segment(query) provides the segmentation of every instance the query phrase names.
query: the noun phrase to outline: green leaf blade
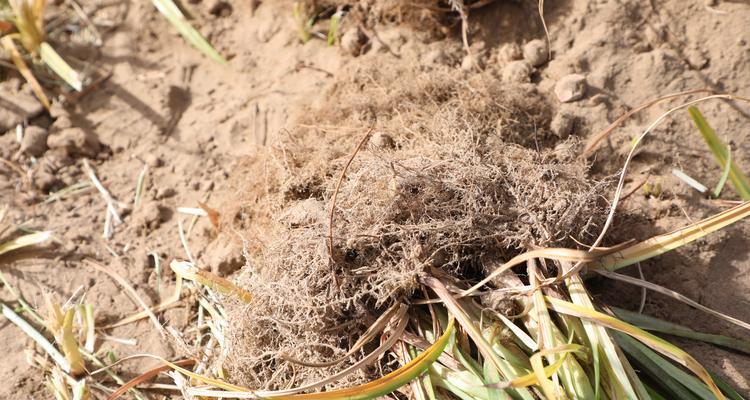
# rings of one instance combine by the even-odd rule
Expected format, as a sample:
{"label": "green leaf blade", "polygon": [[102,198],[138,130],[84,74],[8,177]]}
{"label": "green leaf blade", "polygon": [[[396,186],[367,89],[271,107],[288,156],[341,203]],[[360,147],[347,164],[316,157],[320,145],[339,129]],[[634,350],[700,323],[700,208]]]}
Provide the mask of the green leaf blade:
{"label": "green leaf blade", "polygon": [[750,200],[750,183],[747,178],[729,157],[727,147],[721,140],[696,107],[692,106],[688,108],[688,112],[719,165],[723,169],[728,163],[730,164],[729,179],[741,199],[745,201]]}
{"label": "green leaf blade", "polygon": [[191,45],[202,52],[208,57],[221,64],[226,64],[227,62],[211,45],[187,20],[175,3],[171,0],[151,0],[157,9],[178,31]]}

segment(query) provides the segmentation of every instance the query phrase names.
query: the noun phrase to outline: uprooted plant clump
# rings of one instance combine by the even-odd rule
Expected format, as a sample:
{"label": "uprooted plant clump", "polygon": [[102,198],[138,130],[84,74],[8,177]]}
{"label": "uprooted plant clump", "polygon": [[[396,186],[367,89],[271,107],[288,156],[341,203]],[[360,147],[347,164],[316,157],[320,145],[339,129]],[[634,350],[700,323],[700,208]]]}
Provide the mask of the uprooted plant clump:
{"label": "uprooted plant clump", "polygon": [[[348,361],[321,369],[296,362],[323,363],[342,357],[381,312],[396,302],[408,299],[418,288],[417,275],[434,268],[459,279],[475,281],[486,274],[479,259],[486,254],[510,256],[537,246],[572,244],[571,238],[586,239],[603,216],[597,197],[605,185],[587,176],[587,165],[574,158],[575,138],[560,139],[548,132],[550,104],[530,86],[504,87],[488,73],[464,77],[446,69],[365,69],[353,67],[339,84],[269,151],[248,159],[233,179],[237,196],[229,200],[233,224],[249,245],[248,261],[237,282],[255,296],[251,305],[227,304],[229,315],[225,365],[232,379],[252,388],[285,388],[314,382],[350,365]],[[388,368],[387,360],[369,370],[348,375],[346,385]],[[365,132],[369,132],[364,147],[354,152]],[[333,196],[336,200],[333,215],[329,215]]]}

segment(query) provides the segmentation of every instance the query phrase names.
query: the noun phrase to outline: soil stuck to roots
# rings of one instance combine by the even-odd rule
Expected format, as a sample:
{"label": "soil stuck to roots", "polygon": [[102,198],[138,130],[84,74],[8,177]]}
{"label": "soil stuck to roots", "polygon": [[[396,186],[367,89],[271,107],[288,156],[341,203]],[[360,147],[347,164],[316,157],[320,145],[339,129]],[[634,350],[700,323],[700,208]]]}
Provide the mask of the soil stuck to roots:
{"label": "soil stuck to roots", "polygon": [[[238,282],[255,295],[251,305],[228,304],[229,316],[226,363],[232,378],[249,387],[275,389],[296,386],[319,380],[350,365],[347,361],[328,368],[309,368],[284,360],[282,353],[307,362],[323,363],[342,357],[381,312],[396,302],[407,301],[418,288],[417,275],[435,268],[458,279],[474,281],[486,273],[478,259],[486,253],[508,257],[536,246],[572,244],[570,238],[588,239],[603,215],[596,199],[605,185],[587,176],[587,166],[574,158],[576,142],[549,134],[549,106],[532,86],[503,86],[488,73],[464,76],[452,69],[366,68],[352,66],[317,106],[273,149],[247,160],[234,179],[238,197],[228,203],[241,205],[233,222],[249,245],[249,258]],[[360,371],[336,386],[367,378],[369,373]],[[369,133],[359,151],[355,151],[365,132]],[[336,206],[329,216],[334,197]]]}

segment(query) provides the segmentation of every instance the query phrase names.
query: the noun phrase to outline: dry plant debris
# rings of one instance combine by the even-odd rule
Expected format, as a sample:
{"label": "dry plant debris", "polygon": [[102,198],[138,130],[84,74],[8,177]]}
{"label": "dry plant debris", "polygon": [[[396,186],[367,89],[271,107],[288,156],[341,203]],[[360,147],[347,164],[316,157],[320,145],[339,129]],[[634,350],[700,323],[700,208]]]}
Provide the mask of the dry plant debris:
{"label": "dry plant debris", "polygon": [[[254,296],[252,305],[228,304],[229,320],[227,367],[232,378],[251,388],[275,389],[311,383],[348,366],[348,362],[324,368],[306,368],[279,357],[287,353],[311,363],[325,363],[343,356],[380,312],[410,296],[419,288],[418,275],[433,268],[462,280],[479,278],[485,273],[479,259],[484,254],[507,256],[539,246],[571,244],[570,236],[586,239],[603,216],[597,197],[605,185],[587,177],[587,166],[574,158],[575,140],[560,141],[548,132],[549,118],[543,98],[528,87],[503,87],[488,74],[464,78],[447,69],[379,71],[354,67],[299,126],[270,153],[246,161],[247,170],[239,172],[239,201],[240,229],[257,245],[238,282]],[[369,143],[352,157],[356,144],[371,127]],[[346,385],[377,372],[373,370],[350,375]],[[339,187],[338,180],[346,162],[352,160]],[[334,195],[337,199],[331,219],[327,218]]]}

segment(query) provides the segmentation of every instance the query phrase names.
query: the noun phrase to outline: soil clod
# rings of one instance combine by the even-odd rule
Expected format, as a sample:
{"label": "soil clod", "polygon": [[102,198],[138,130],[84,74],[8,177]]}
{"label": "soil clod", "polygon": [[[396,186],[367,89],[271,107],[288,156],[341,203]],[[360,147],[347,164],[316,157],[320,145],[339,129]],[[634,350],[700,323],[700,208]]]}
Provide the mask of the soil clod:
{"label": "soil clod", "polygon": [[582,99],[587,89],[587,85],[585,76],[578,74],[570,74],[560,79],[556,84],[554,90],[556,95],[560,102],[564,103],[576,101]]}

